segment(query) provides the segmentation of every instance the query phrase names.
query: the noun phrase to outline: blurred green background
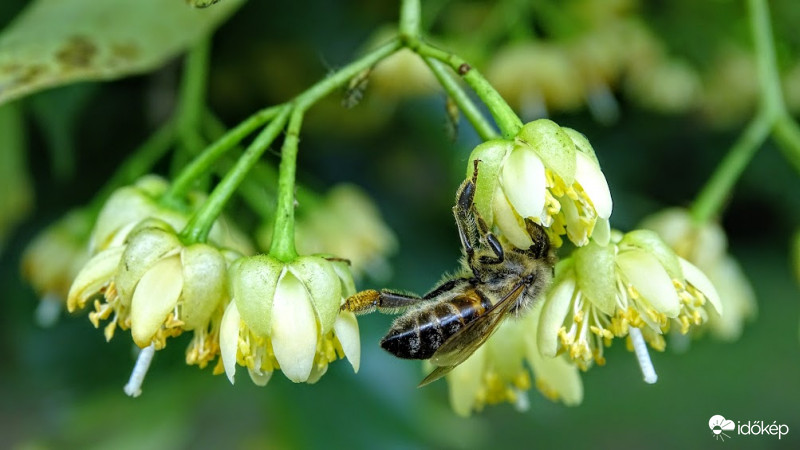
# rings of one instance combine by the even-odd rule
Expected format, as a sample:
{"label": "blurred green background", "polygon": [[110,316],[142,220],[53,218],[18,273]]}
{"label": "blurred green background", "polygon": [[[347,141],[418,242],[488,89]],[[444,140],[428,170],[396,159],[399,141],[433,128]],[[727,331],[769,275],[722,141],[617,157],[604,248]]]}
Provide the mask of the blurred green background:
{"label": "blurred green background", "polygon": [[[20,102],[26,114],[27,158],[35,194],[33,210],[9,237],[0,258],[3,312],[0,316],[0,447],[28,449],[69,448],[240,449],[351,448],[355,449],[480,448],[800,448],[800,363],[798,287],[790,255],[790,238],[800,222],[800,178],[772,143],[763,147],[740,180],[722,218],[731,248],[756,290],[760,312],[735,344],[699,338],[686,353],[652,353],[659,380],[654,386],[643,383],[634,356],[617,343],[607,351],[607,364],[584,373],[585,401],[573,409],[552,403],[532,389],[530,410],[519,414],[509,405],[492,406],[466,420],[451,413],[444,381],[419,390],[415,387],[423,373],[419,364],[394,359],[376,346],[392,318],[378,315],[361,318],[362,364],[357,376],[346,363],[335,363],[317,385],[296,385],[278,375],[263,389],[241,376],[237,385],[183,363],[188,336],[181,336],[156,355],[139,399],[130,399],[122,391],[136,356],[126,332],[107,344],[84,316],[64,317],[52,328],[40,328],[32,321],[38,298],[20,277],[19,258],[30,239],[65,212],[88,202],[128,152],[145,139],[171,108],[180,71],[179,59],[152,73],[107,83],[82,83],[39,93]],[[397,100],[378,97],[367,88],[367,103],[348,111],[323,106],[310,116],[300,144],[300,180],[321,191],[342,180],[356,183],[372,194],[400,242],[389,281],[364,280],[359,287],[391,287],[423,292],[455,265],[460,251],[450,209],[469,154],[479,140],[465,122],[453,140],[448,137],[442,93]],[[248,2],[214,34],[208,103],[230,127],[260,107],[288,99],[355,56],[378,27],[396,21],[396,2],[355,1],[338,3],[317,0],[305,2]],[[619,119],[603,125],[583,107],[552,112],[551,119],[587,134],[598,155],[614,197],[613,227],[631,230],[641,218],[667,206],[687,206],[741,130],[748,113],[720,125],[694,107],[669,114],[642,104],[619,83],[609,85],[619,101]],[[714,68],[710,55],[728,40],[749,49],[746,11],[742,2],[696,2],[687,0],[628,6],[624,11],[645,23],[671,55],[679,55],[704,74]],[[476,51],[457,23],[493,6],[485,2],[434,1],[424,7],[436,17],[425,24],[457,50],[460,41],[479,69],[514,35],[498,34]],[[799,61],[800,35],[795,32],[800,5],[787,0],[772,3],[780,64],[788,71]],[[789,424],[790,432],[786,437],[735,436],[723,443],[714,441],[707,420],[716,413],[738,421],[756,420]],[[0,3],[0,27],[4,27],[26,2],[10,0]],[[558,34],[544,27],[544,16],[525,17],[522,24],[543,38]],[[593,2],[566,2],[580,9]]]}

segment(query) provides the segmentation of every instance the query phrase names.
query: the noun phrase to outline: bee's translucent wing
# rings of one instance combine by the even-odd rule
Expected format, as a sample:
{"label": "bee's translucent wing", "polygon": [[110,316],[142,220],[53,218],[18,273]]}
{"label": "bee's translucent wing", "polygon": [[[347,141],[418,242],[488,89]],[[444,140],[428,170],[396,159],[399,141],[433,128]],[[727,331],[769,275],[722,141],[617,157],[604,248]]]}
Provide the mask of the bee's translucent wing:
{"label": "bee's translucent wing", "polygon": [[514,289],[496,304],[491,307],[485,314],[479,317],[457,332],[440,346],[429,360],[437,367],[420,383],[420,387],[440,378],[449,372],[455,367],[463,362],[477,350],[494,332],[513,306],[524,288],[524,283],[518,283]]}

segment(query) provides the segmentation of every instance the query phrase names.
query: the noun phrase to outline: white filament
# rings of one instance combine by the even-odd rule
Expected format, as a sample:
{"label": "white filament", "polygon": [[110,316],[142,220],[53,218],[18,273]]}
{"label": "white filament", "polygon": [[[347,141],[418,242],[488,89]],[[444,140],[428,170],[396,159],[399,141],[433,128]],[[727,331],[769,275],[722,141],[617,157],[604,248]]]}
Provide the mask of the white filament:
{"label": "white filament", "polygon": [[631,327],[629,333],[639,365],[643,375],[644,381],[649,384],[655,384],[658,378],[652,362],[644,339],[639,328]]}
{"label": "white filament", "polygon": [[144,348],[140,351],[128,382],[123,389],[127,396],[138,397],[141,393],[141,387],[155,352],[155,347],[152,342],[148,347]]}

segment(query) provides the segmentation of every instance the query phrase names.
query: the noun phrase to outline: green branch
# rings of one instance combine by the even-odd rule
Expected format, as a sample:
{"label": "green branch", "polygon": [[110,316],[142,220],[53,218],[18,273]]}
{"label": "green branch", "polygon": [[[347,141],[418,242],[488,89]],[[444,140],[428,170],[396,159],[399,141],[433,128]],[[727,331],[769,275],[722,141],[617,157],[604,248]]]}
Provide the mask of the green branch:
{"label": "green branch", "polygon": [[458,82],[439,61],[427,57],[423,59],[444,89],[453,100],[476,131],[482,140],[485,141],[498,138],[498,134],[494,128],[486,119],[467,93],[463,90]]}
{"label": "green branch", "polygon": [[691,208],[692,216],[697,223],[704,223],[718,215],[736,182],[765,140],[772,133],[789,161],[800,171],[800,128],[787,111],[782,96],[780,76],[778,70],[768,5],[766,0],[748,0],[748,9],[756,56],[761,102],[757,114],[715,170],[710,178],[701,190]]}
{"label": "green branch", "polygon": [[172,183],[170,189],[161,200],[168,204],[180,201],[192,186],[195,181],[209,172],[218,158],[239,144],[244,138],[255,130],[276,117],[281,111],[281,105],[264,109],[254,114],[231,130],[204,150],[201,155],[193,159],[191,163],[185,167]]}
{"label": "green branch", "polygon": [[690,209],[691,214],[697,224],[703,224],[718,216],[720,211],[731,192],[736,182],[756,152],[769,134],[771,127],[770,119],[766,115],[760,114],[751,122],[717,167],[696,198]]}
{"label": "green branch", "polygon": [[[292,108],[291,104],[277,107],[277,114],[248,147],[232,169],[226,175],[215,188],[203,205],[194,215],[181,233],[187,243],[202,242],[206,241],[212,225],[249,171],[256,163],[264,152],[280,133],[284,126]],[[234,128],[227,136],[241,127]],[[230,147],[235,146],[237,142],[233,142]]]}
{"label": "green branch", "polygon": [[511,139],[516,135],[522,126],[522,122],[513,110],[488,81],[483,76],[479,71],[468,64],[465,60],[458,56],[425,43],[419,40],[411,40],[405,44],[421,56],[438,60],[446,64],[463,78],[487,107],[501,131],[504,138]]}
{"label": "green branch", "polygon": [[179,138],[191,154],[204,147],[202,141],[197,139],[197,135],[201,121],[201,115],[204,108],[207,83],[209,53],[210,43],[208,37],[200,40],[189,52],[186,56],[180,88],[179,102],[176,121]]}

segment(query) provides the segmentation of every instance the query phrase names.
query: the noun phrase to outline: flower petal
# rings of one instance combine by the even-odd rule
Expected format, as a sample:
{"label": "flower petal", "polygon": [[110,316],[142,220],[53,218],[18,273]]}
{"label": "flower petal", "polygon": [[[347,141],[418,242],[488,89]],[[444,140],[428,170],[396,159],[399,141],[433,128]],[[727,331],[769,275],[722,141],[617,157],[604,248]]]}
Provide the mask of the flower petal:
{"label": "flower petal", "polygon": [[354,372],[357,373],[360,367],[360,336],[358,323],[355,314],[348,311],[344,311],[339,313],[333,326],[335,334],[341,345],[345,355],[353,368]]}
{"label": "flower petal", "polygon": [[545,166],[535,152],[525,148],[517,147],[507,156],[502,173],[502,182],[503,190],[514,209],[524,218],[540,219],[544,213],[546,184],[545,171]]}
{"label": "flower petal", "polygon": [[543,356],[536,347],[528,347],[528,358],[539,390],[547,397],[560,400],[566,405],[571,406],[579,405],[583,398],[583,387],[578,368],[563,356],[553,357]]}
{"label": "flower petal", "polygon": [[181,263],[178,254],[162,259],[153,264],[141,278],[134,291],[131,303],[131,332],[134,342],[141,348],[147,347],[155,334],[161,327],[168,315],[175,307],[183,287],[183,279]]}
{"label": "flower petal", "polygon": [[639,229],[626,233],[620,242],[620,246],[622,249],[631,247],[640,249],[656,257],[661,264],[666,270],[670,277],[681,280],[684,278],[678,258],[674,251],[666,244],[656,232],[649,230]]}
{"label": "flower petal", "polygon": [[502,189],[498,187],[495,193],[493,204],[495,223],[508,241],[518,248],[527,249],[533,244],[532,240],[520,218],[514,211],[506,197]]}
{"label": "flower petal", "polygon": [[576,283],[574,276],[567,276],[565,275],[551,288],[543,302],[542,310],[537,332],[537,342],[538,348],[542,355],[551,357],[555,357],[559,344],[558,331],[563,325],[565,318],[568,313],[571,302],[575,293]]}
{"label": "flower petal", "polygon": [[556,174],[568,186],[572,184],[576,176],[576,147],[569,135],[554,122],[547,119],[539,119],[524,125],[516,137],[521,140],[539,156],[544,165]]}
{"label": "flower petal", "polygon": [[500,181],[500,172],[507,154],[513,149],[513,142],[506,140],[491,140],[478,145],[471,153],[467,167],[467,179],[472,179],[474,167],[473,161],[479,160],[478,173],[475,189],[474,205],[477,211],[488,224],[494,223],[493,212],[491,206],[494,193]]}
{"label": "flower petal", "polygon": [[341,282],[332,264],[323,258],[314,256],[301,256],[291,263],[289,267],[293,274],[297,277],[308,292],[310,301],[317,315],[321,328],[320,333],[325,334],[330,330],[338,314],[341,303]]}
{"label": "flower petal", "polygon": [[119,269],[115,278],[115,282],[120,300],[123,305],[129,305],[136,287],[143,275],[155,262],[178,252],[182,246],[176,235],[170,230],[154,227],[146,226],[133,231],[123,254]]}
{"label": "flower petal", "polygon": [[224,369],[229,380],[233,385],[236,368],[241,318],[235,302],[231,301],[226,308],[221,321],[219,338],[220,352]]}
{"label": "flower petal", "polygon": [[317,338],[317,326],[315,314],[307,291],[304,285],[296,278],[292,272],[287,270],[279,281],[274,296],[270,337],[272,341],[274,355],[286,377],[295,382],[303,382],[307,380],[311,372],[316,350]]}
{"label": "flower petal", "polygon": [[577,150],[588,156],[599,166],[599,162],[597,159],[594,149],[585,135],[571,128],[565,127],[561,127],[562,131],[563,131],[570,137],[574,144]]}
{"label": "flower petal", "polygon": [[181,259],[184,281],[184,286],[181,297],[180,319],[184,324],[183,329],[188,330],[204,327],[208,324],[210,317],[227,295],[227,264],[221,253],[215,248],[206,244],[193,244],[183,249],[181,253]]}
{"label": "flower petal", "polygon": [[259,386],[263,387],[268,383],[272,376],[273,372],[271,371],[258,370],[252,369],[248,367],[248,373],[253,383]]}
{"label": "flower petal", "polygon": [[610,316],[614,314],[616,303],[616,297],[615,250],[613,246],[602,246],[592,241],[574,252],[576,274],[578,287],[593,304],[604,313]]}
{"label": "flower petal", "polygon": [[602,246],[608,245],[611,240],[611,234],[610,223],[608,219],[598,218],[591,236],[594,241],[598,244]]}
{"label": "flower petal", "polygon": [[89,299],[98,293],[105,286],[110,283],[119,266],[124,251],[124,247],[113,247],[99,253],[90,259],[81,270],[75,278],[70,288],[67,300],[67,306],[69,313],[84,307]]}
{"label": "flower petal", "polygon": [[263,337],[269,336],[272,324],[273,299],[278,281],[285,268],[283,263],[267,255],[258,255],[237,260],[230,268],[231,297],[235,299],[240,315],[253,334]]}
{"label": "flower petal", "polygon": [[487,349],[485,345],[480,347],[466,360],[446,375],[448,383],[449,397],[451,405],[455,413],[463,417],[468,417],[471,413],[479,391],[482,385],[482,379],[487,353]]}
{"label": "flower petal", "polygon": [[628,282],[632,284],[644,299],[657,311],[671,318],[677,317],[680,310],[680,304],[678,296],[672,283],[671,279],[664,268],[656,257],[642,250],[631,250],[618,253],[616,263]]}
{"label": "flower petal", "polygon": [[582,152],[578,152],[576,156],[576,164],[575,181],[579,184],[590,199],[599,218],[608,219],[612,212],[612,200],[608,185],[604,175],[599,165],[588,156]]}
{"label": "flower petal", "polygon": [[684,275],[687,282],[692,285],[705,295],[708,300],[713,306],[717,313],[721,315],[724,313],[721,300],[713,284],[703,272],[685,259],[678,257],[679,262]]}

